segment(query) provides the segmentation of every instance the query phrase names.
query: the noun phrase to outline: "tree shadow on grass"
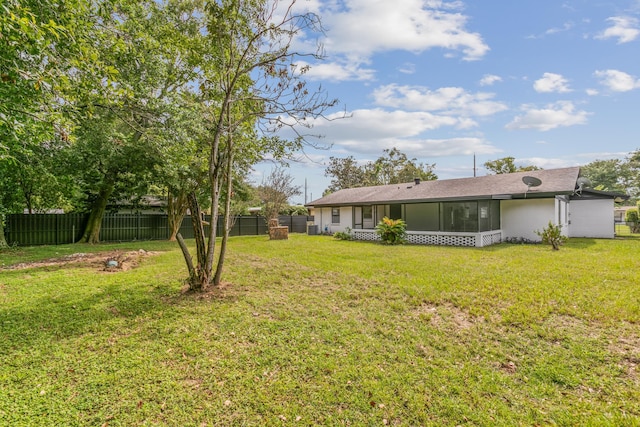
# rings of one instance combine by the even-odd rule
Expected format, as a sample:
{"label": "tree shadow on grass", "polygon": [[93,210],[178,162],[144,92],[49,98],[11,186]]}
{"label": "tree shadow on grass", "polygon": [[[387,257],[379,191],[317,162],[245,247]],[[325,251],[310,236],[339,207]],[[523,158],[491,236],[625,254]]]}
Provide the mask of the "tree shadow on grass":
{"label": "tree shadow on grass", "polygon": [[[136,284],[132,286],[124,279],[117,283],[109,284],[102,283],[80,295],[72,291],[62,294],[52,292],[46,296],[41,294],[35,299],[16,301],[15,305],[7,304],[0,307],[0,334],[3,338],[3,342],[0,346],[0,356],[5,356],[15,352],[22,352],[34,346],[43,347],[43,343],[59,341],[89,333],[98,333],[121,327],[123,318],[125,322],[141,316],[153,318],[155,313],[163,310],[166,306],[162,298],[162,290],[156,286]],[[88,282],[85,286],[93,286]]]}

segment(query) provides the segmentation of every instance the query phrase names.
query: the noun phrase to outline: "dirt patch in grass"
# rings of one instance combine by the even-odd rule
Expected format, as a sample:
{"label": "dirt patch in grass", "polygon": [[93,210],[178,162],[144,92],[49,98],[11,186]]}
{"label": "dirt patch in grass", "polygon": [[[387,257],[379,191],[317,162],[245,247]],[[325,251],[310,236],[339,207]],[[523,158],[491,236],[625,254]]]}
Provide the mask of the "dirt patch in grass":
{"label": "dirt patch in grass", "polygon": [[109,272],[127,271],[138,266],[142,259],[151,256],[156,255],[160,252],[152,252],[141,249],[137,251],[113,251],[93,253],[77,253],[58,258],[47,259],[39,261],[20,263],[3,268],[0,268],[0,271],[5,270],[20,270],[36,268],[55,267],[63,267],[68,265],[83,266],[94,268],[100,271]]}
{"label": "dirt patch in grass", "polygon": [[439,327],[445,325],[453,325],[454,328],[458,330],[466,330],[471,328],[477,324],[484,322],[484,318],[474,316],[450,303],[438,304],[432,304],[426,303],[417,308],[416,312],[419,318],[422,318],[429,321],[435,327]]}
{"label": "dirt patch in grass", "polygon": [[621,358],[620,361],[620,365],[626,373],[628,377],[637,383],[640,383],[640,336],[629,334],[627,335],[618,337],[610,342],[609,349],[613,354]]}

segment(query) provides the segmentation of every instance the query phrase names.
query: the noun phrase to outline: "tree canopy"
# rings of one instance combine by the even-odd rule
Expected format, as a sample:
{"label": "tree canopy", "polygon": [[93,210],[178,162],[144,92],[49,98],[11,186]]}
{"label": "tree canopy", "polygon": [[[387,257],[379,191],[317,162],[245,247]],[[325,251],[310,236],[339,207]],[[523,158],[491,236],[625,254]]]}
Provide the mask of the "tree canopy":
{"label": "tree canopy", "polygon": [[[314,13],[298,13],[293,0],[286,2],[271,0],[6,0],[0,4],[0,190],[4,190],[0,199],[0,223],[7,212],[46,210],[55,207],[91,213],[82,241],[90,243],[99,241],[100,221],[108,203],[154,192],[167,195],[174,226],[180,222],[187,208],[191,209],[196,235],[196,263],[183,248],[193,290],[220,283],[235,196],[245,191],[244,178],[253,165],[265,158],[285,159],[306,144],[304,128],[337,103],[321,88],[310,87],[305,78],[308,67],[297,66],[301,58],[322,59],[322,46],[298,52],[297,38],[322,31],[320,20]],[[207,234],[199,214],[206,210],[214,217],[223,212],[226,218],[219,251],[216,247],[217,227],[208,227]],[[285,126],[294,130],[295,137],[286,141],[276,133]]]}
{"label": "tree canopy", "polygon": [[484,167],[493,174],[504,174],[518,172],[539,170],[542,169],[534,165],[524,166],[515,166],[515,157],[506,157],[498,159],[492,161],[488,161],[484,163]]}
{"label": "tree canopy", "polygon": [[412,181],[417,178],[425,181],[436,180],[437,176],[434,172],[435,164],[428,164],[418,163],[416,158],[409,159],[406,154],[395,148],[383,150],[383,155],[374,161],[367,162],[363,165],[359,165],[353,156],[342,158],[330,157],[329,163],[325,169],[325,176],[332,178],[329,186],[324,193],[328,194],[342,189],[366,186],[394,184]]}
{"label": "tree canopy", "polygon": [[640,149],[631,153],[623,159],[618,159],[596,160],[588,164],[581,167],[581,173],[590,180],[593,188],[606,191],[612,191],[625,193],[630,196],[629,203],[634,203],[640,199]]}

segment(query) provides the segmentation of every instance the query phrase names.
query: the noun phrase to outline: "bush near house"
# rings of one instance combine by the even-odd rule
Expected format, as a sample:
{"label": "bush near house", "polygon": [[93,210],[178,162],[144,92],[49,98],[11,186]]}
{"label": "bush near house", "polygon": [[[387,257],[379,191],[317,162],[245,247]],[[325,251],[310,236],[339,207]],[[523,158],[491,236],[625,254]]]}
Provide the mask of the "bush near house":
{"label": "bush near house", "polygon": [[346,226],[345,231],[339,232],[335,232],[333,235],[334,239],[341,240],[352,240],[351,229],[351,228]]}
{"label": "bush near house", "polygon": [[549,220],[548,226],[541,231],[535,231],[535,233],[541,237],[543,243],[548,244],[552,246],[553,250],[559,250],[561,245],[565,243],[567,239],[567,237],[561,234],[562,225],[555,225]]}
{"label": "bush near house", "polygon": [[391,219],[385,216],[378,224],[376,227],[376,233],[380,236],[383,243],[391,245],[402,244],[406,242],[406,223],[401,219]]}
{"label": "bush near house", "polygon": [[625,220],[629,226],[631,233],[640,233],[640,216],[638,211],[638,208],[626,210]]}

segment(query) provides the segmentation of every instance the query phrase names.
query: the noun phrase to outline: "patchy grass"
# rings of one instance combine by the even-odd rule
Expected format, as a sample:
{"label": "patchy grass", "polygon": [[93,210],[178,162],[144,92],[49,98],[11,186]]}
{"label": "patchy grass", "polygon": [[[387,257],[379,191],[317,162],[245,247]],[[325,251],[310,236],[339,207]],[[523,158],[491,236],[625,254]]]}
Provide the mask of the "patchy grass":
{"label": "patchy grass", "polygon": [[[640,425],[640,296],[637,239],[598,240],[572,239],[558,252],[542,245],[501,245],[480,249],[416,246],[389,247],[371,243],[339,241],[323,236],[292,235],[287,241],[271,241],[262,236],[231,238],[224,287],[204,295],[181,294],[185,270],[178,245],[165,242],[112,245],[43,247],[0,251],[0,342],[0,425],[88,425],[111,426],[160,425],[569,425]],[[69,263],[11,270],[7,266],[78,253],[140,250],[160,252],[142,259],[135,269],[105,273],[94,263]]]}

